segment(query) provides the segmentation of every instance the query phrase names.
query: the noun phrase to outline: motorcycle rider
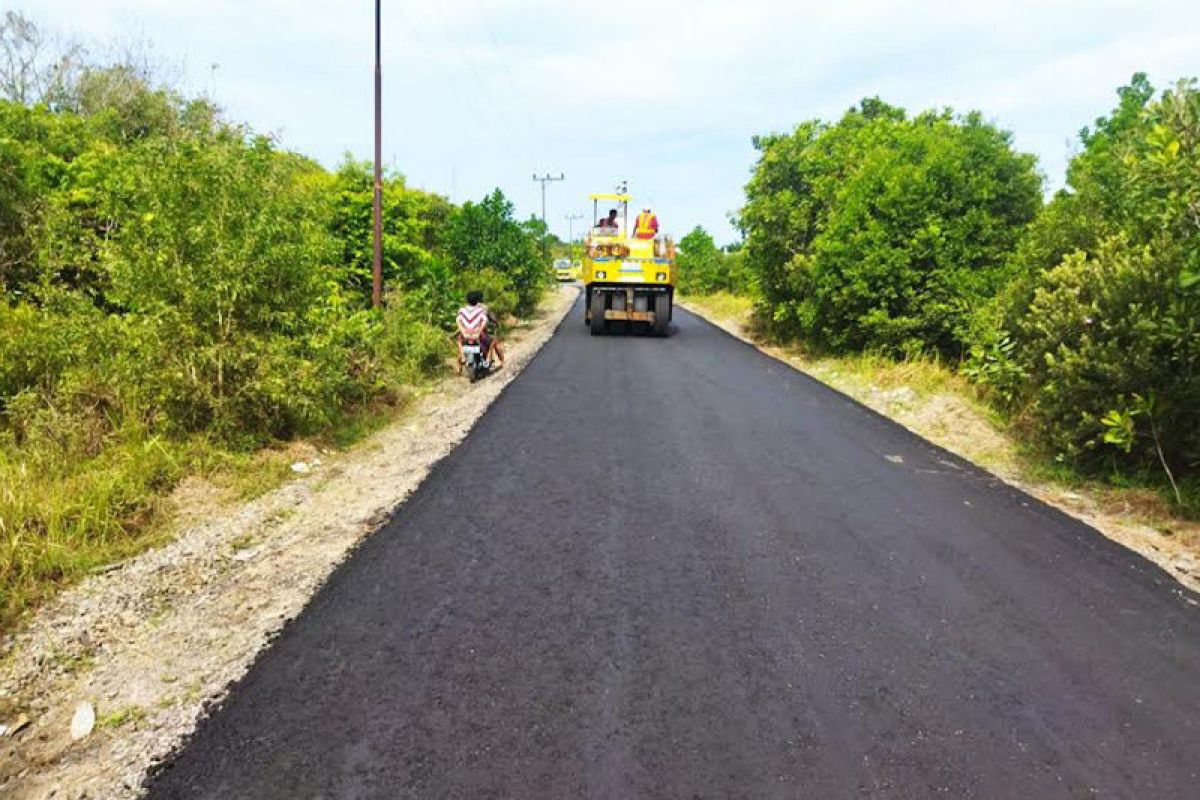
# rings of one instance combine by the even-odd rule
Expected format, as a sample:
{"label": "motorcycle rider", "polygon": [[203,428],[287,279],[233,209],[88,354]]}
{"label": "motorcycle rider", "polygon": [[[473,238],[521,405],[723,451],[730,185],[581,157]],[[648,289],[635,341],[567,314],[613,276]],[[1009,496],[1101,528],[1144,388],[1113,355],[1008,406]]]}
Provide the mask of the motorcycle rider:
{"label": "motorcycle rider", "polygon": [[462,349],[464,342],[477,342],[486,353],[489,362],[497,361],[495,369],[503,368],[504,356],[496,330],[498,321],[483,302],[483,292],[476,290],[471,290],[466,297],[467,304],[458,310],[456,318],[457,332],[456,340],[458,352],[457,370],[461,374],[465,361]]}

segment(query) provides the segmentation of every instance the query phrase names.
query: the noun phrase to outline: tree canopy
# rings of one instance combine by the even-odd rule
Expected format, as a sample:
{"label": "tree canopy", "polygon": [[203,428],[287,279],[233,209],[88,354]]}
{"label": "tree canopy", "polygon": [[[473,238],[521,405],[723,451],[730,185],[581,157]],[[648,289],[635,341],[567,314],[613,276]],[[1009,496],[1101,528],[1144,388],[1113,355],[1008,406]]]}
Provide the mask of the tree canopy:
{"label": "tree canopy", "polygon": [[761,153],[739,221],[747,237],[747,254],[776,327],[835,349],[876,348],[900,352],[933,349],[949,354],[965,350],[971,310],[994,293],[1005,278],[1008,254],[1040,207],[1040,181],[1033,156],[1014,152],[1009,134],[984,121],[978,113],[927,112],[910,119],[899,109],[869,98],[833,124],[812,121],[799,125],[792,134],[760,137],[754,142]]}

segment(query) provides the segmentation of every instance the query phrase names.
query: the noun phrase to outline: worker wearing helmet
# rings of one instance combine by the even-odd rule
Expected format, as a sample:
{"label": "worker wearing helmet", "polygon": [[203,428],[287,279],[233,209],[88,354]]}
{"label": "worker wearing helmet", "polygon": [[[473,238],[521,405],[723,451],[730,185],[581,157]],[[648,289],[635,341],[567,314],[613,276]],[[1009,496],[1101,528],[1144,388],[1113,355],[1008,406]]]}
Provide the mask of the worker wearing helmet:
{"label": "worker wearing helmet", "polygon": [[656,216],[652,213],[651,209],[647,207],[638,216],[635,224],[634,237],[640,239],[654,239],[658,232],[659,228],[659,224]]}

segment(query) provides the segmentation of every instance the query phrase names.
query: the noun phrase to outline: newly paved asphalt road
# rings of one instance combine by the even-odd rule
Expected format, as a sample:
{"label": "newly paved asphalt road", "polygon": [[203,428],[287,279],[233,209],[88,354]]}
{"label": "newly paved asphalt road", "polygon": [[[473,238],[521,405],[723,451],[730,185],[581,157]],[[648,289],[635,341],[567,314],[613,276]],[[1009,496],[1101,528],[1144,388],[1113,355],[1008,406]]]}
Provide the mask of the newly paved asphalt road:
{"label": "newly paved asphalt road", "polygon": [[391,522],[345,563],[151,786],[155,798],[840,798],[845,797],[1200,798],[1200,608],[1153,565],[684,312],[671,339],[588,337],[577,309],[545,349]]}

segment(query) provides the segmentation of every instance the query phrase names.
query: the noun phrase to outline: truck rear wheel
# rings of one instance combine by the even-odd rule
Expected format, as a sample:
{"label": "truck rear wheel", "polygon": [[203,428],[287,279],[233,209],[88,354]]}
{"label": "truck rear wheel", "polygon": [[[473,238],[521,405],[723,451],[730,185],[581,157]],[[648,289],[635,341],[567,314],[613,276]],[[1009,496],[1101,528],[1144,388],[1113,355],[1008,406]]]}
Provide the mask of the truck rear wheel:
{"label": "truck rear wheel", "polygon": [[669,336],[671,312],[671,299],[670,295],[664,292],[655,296],[655,316],[653,326],[653,335],[661,337]]}
{"label": "truck rear wheel", "polygon": [[591,307],[590,331],[592,336],[603,334],[607,326],[605,315],[606,298],[604,292],[593,291],[591,297]]}

